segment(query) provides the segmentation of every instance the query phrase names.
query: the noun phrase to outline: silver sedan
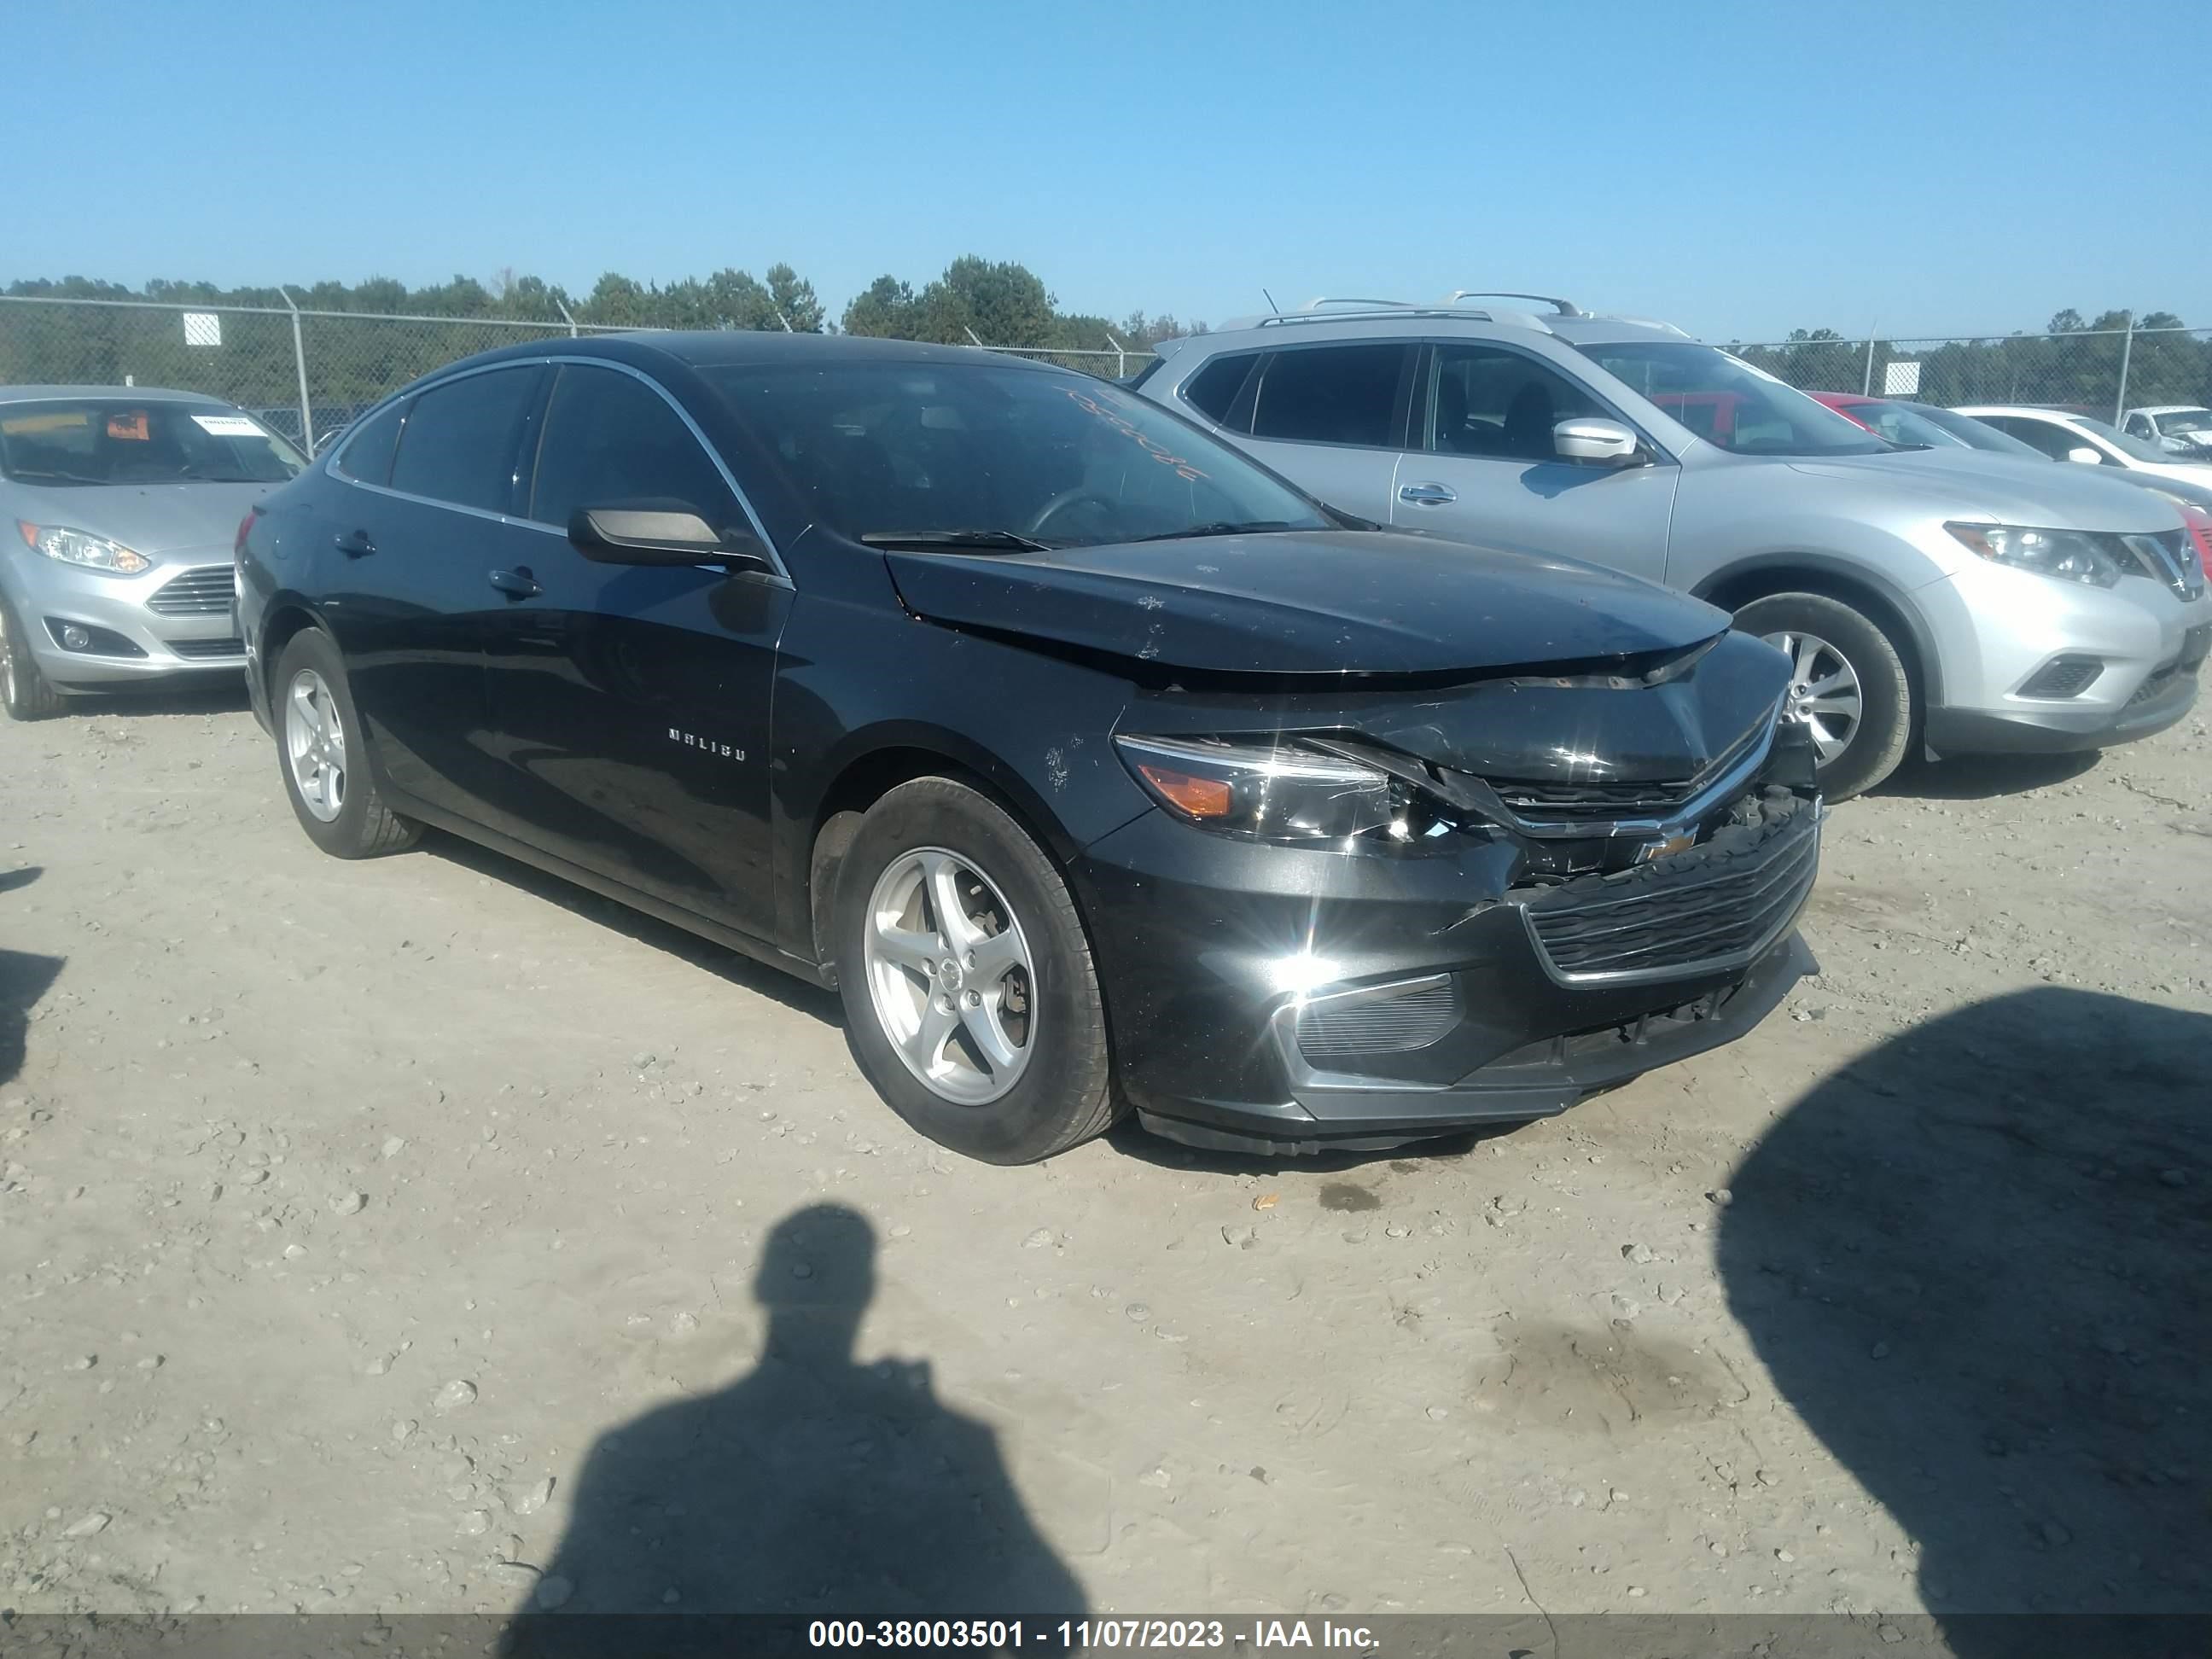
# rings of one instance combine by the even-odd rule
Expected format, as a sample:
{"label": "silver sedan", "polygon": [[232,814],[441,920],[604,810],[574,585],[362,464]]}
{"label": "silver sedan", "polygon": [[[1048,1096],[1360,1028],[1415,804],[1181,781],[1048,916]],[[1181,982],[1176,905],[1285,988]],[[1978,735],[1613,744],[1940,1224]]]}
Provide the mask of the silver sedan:
{"label": "silver sedan", "polygon": [[234,545],[240,524],[262,495],[295,476],[307,462],[289,442],[236,407],[199,394],[135,387],[0,386],[0,700],[11,717],[27,720],[63,712],[73,694],[240,673],[246,662],[234,615]]}

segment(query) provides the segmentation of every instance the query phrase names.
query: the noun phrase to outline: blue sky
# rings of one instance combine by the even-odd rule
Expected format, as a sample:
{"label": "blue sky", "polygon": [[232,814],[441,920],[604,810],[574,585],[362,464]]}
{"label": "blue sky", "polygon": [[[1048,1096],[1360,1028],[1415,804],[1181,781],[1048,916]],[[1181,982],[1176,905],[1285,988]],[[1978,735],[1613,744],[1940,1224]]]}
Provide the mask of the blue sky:
{"label": "blue sky", "polygon": [[12,153],[0,282],[38,275],[251,282],[531,272],[580,290],[609,268],[649,281],[790,261],[835,308],[881,272],[921,283],[963,252],[1028,264],[1069,309],[1221,319],[1325,293],[1419,297],[1494,283],[1674,321],[1706,337],[1763,339],[1802,325],[1892,333],[2039,327],[2058,307],[2166,309],[2212,325],[2212,238],[2197,88],[2212,57],[2212,9],[2194,4],[2130,10],[2124,27],[2078,0],[1919,0],[1916,4],[1437,4],[1176,3],[574,4],[568,0],[205,5],[117,3],[11,8]]}

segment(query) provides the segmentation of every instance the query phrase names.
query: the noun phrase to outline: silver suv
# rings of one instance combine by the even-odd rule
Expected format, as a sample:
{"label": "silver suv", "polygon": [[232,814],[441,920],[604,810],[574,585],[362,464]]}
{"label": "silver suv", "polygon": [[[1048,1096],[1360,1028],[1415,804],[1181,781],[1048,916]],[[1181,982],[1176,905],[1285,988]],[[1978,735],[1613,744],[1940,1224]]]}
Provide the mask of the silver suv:
{"label": "silver suv", "polygon": [[[1597,562],[1688,590],[1725,607],[1793,658],[1792,714],[1811,729],[1832,799],[1881,781],[1917,740],[1928,753],[2085,750],[2161,731],[2190,708],[2212,627],[2200,550],[2172,502],[2072,470],[1961,450],[1944,456],[1902,451],[1758,368],[1663,324],[1592,315],[1560,299],[1462,293],[1435,307],[1332,300],[1161,345],[1162,359],[1136,380],[1142,392],[1198,420],[1340,509],[1395,526]],[[1463,303],[1486,296],[1540,303],[1547,313]]]}

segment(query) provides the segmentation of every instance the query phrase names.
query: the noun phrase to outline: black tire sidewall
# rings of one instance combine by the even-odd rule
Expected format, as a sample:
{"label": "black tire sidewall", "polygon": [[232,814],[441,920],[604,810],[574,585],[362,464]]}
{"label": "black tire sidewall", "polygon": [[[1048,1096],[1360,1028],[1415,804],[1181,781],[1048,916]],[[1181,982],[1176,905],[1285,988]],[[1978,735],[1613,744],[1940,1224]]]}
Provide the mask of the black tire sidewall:
{"label": "black tire sidewall", "polygon": [[29,650],[27,636],[18,614],[4,598],[0,598],[0,627],[5,628],[15,665],[14,678],[24,694],[20,696],[0,678],[0,701],[10,718],[26,723],[49,718],[61,712],[65,706],[64,696],[52,685]]}
{"label": "black tire sidewall", "polygon": [[[861,1070],[894,1111],[921,1133],[963,1155],[1003,1165],[1032,1162],[1072,1146],[1101,1126],[1109,1075],[1103,1007],[1088,942],[1065,881],[1022,826],[981,792],[951,780],[931,777],[890,791],[870,811],[840,864],[835,901],[835,955],[849,1042]],[[869,901],[884,871],[906,853],[936,846],[969,860],[998,886],[1023,928],[1034,968],[1035,1047],[1024,1073],[1009,1093],[985,1105],[965,1106],[944,1100],[915,1078],[885,1034],[874,1008],[863,951]]]}
{"label": "black tire sidewall", "polygon": [[[270,699],[277,761],[287,798],[303,830],[323,850],[339,857],[357,858],[371,850],[377,795],[370,774],[366,738],[359,720],[340,653],[333,641],[319,629],[309,627],[295,635],[281,653],[271,678]],[[292,678],[301,668],[313,669],[321,677],[338,706],[347,758],[345,799],[337,817],[325,822],[308,810],[299,793],[289,757],[287,708]]]}
{"label": "black tire sidewall", "polygon": [[1735,627],[1751,634],[1807,633],[1825,640],[1844,654],[1859,679],[1862,701],[1861,720],[1841,757],[1817,771],[1822,793],[1832,801],[1845,800],[1881,783],[1905,759],[1915,720],[1915,691],[1899,645],[1880,624],[1848,603],[1820,594],[1790,592],[1752,600],[1735,613]]}

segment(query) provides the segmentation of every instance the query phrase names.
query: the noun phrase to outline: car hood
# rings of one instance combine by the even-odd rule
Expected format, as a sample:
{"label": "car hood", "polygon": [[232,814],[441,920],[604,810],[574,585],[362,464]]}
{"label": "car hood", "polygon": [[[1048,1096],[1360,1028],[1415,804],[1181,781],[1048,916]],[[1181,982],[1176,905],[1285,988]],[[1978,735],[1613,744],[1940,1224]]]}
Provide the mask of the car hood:
{"label": "car hood", "polygon": [[1081,657],[1212,678],[1335,680],[1412,676],[1439,682],[1626,665],[1640,673],[1726,630],[1727,615],[1687,596],[1593,566],[1401,533],[1316,532],[1186,538],[1009,556],[890,552],[884,556],[903,605],[927,621]]}
{"label": "car hood", "polygon": [[1801,472],[1899,493],[1909,490],[1948,514],[2051,528],[2124,533],[2159,532],[2176,528],[2179,517],[2171,503],[2077,464],[2029,459],[1960,448],[1941,448],[1791,463]]}
{"label": "car hood", "polygon": [[278,484],[183,482],[125,485],[42,487],[17,484],[10,489],[15,517],[38,524],[68,526],[112,540],[153,557],[173,551],[229,550],[243,515]]}

